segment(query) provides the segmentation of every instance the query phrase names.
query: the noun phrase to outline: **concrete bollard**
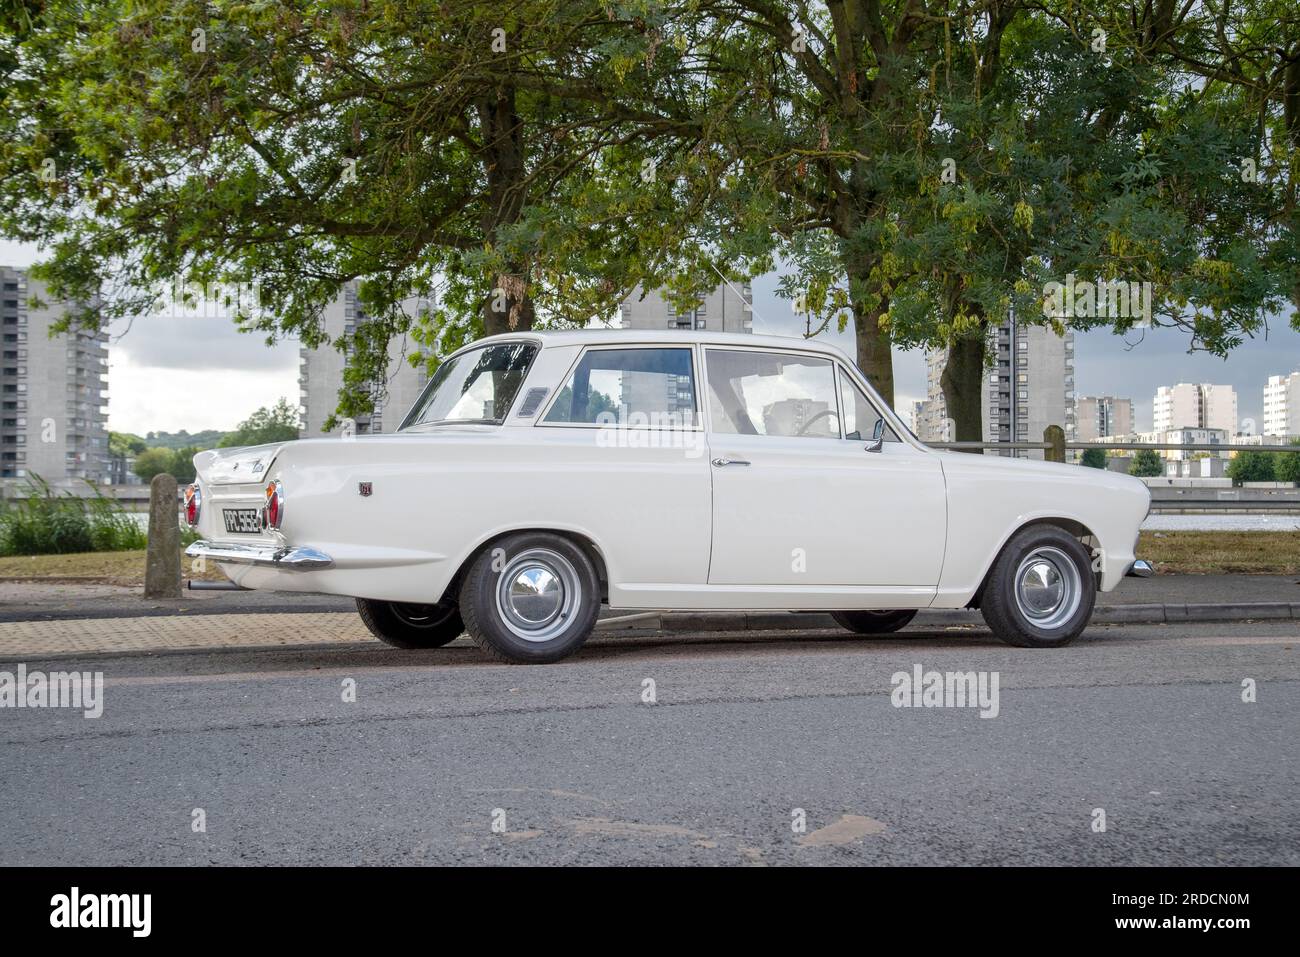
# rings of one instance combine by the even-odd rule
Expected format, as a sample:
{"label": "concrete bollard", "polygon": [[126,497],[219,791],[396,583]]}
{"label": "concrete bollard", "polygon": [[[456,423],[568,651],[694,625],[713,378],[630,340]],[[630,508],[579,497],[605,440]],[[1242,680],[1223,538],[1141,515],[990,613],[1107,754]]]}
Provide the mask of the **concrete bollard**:
{"label": "concrete bollard", "polygon": [[145,598],[181,598],[181,567],[177,485],[176,477],[161,472],[152,479],[150,487],[150,506],[144,594]]}
{"label": "concrete bollard", "polygon": [[1049,425],[1044,431],[1043,438],[1045,443],[1049,443],[1052,447],[1044,451],[1044,456],[1046,461],[1064,464],[1066,462],[1065,435],[1063,428],[1058,425]]}

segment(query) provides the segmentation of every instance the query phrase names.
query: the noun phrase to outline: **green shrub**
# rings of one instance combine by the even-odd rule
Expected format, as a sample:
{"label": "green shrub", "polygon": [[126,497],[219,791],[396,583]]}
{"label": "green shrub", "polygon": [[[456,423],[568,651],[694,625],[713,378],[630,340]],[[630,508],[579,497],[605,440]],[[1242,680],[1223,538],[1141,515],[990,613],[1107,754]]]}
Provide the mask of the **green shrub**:
{"label": "green shrub", "polygon": [[[1276,458],[1275,471],[1277,481],[1296,483],[1300,482],[1300,450],[1277,454]],[[1294,440],[1292,445],[1300,445],[1300,440]]]}
{"label": "green shrub", "polygon": [[69,494],[57,494],[38,475],[29,478],[27,494],[24,498],[4,503],[0,510],[0,555],[28,555],[127,550],[145,548],[147,535],[142,526],[116,502],[94,489],[94,497],[82,498]]}
{"label": "green shrub", "polygon": [[1164,467],[1160,456],[1156,450],[1143,449],[1136,452],[1130,465],[1129,474],[1141,477],[1152,477],[1164,475]]}
{"label": "green shrub", "polygon": [[1233,480],[1234,484],[1239,485],[1245,482],[1268,482],[1275,481],[1274,460],[1278,457],[1277,453],[1246,450],[1237,453],[1227,466],[1225,472]]}
{"label": "green shrub", "polygon": [[1107,469],[1107,458],[1105,450],[1100,448],[1091,448],[1084,451],[1080,461],[1083,466],[1099,469]]}

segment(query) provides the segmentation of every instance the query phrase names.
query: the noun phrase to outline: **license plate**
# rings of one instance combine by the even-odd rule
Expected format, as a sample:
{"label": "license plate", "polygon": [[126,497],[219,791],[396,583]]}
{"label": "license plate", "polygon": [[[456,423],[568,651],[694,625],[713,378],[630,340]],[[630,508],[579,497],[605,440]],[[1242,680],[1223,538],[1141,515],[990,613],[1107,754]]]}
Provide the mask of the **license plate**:
{"label": "license plate", "polygon": [[223,514],[225,529],[228,533],[241,533],[258,534],[262,531],[260,509],[223,509]]}

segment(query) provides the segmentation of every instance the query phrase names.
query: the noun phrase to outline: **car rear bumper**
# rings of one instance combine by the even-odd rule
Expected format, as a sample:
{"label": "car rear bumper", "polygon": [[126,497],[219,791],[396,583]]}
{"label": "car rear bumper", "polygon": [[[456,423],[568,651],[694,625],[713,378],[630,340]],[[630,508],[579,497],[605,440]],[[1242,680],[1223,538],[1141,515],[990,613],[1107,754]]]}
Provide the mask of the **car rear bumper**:
{"label": "car rear bumper", "polygon": [[1126,577],[1134,577],[1145,578],[1152,577],[1155,573],[1154,567],[1148,562],[1137,558],[1130,566],[1126,573]]}
{"label": "car rear bumper", "polygon": [[188,556],[217,562],[292,570],[310,570],[327,568],[335,564],[332,557],[319,550],[308,546],[289,546],[279,547],[267,544],[250,544],[199,540],[187,547],[186,552]]}

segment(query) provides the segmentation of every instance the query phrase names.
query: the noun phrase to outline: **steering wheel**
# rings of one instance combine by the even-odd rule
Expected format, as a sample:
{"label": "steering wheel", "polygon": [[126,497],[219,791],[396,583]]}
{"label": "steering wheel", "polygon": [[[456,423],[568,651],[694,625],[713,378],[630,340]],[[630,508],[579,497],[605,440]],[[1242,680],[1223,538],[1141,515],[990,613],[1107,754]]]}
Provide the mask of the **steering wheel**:
{"label": "steering wheel", "polygon": [[796,437],[803,436],[807,433],[811,426],[824,417],[833,416],[837,414],[835,410],[826,409],[819,412],[809,419],[796,434]]}

